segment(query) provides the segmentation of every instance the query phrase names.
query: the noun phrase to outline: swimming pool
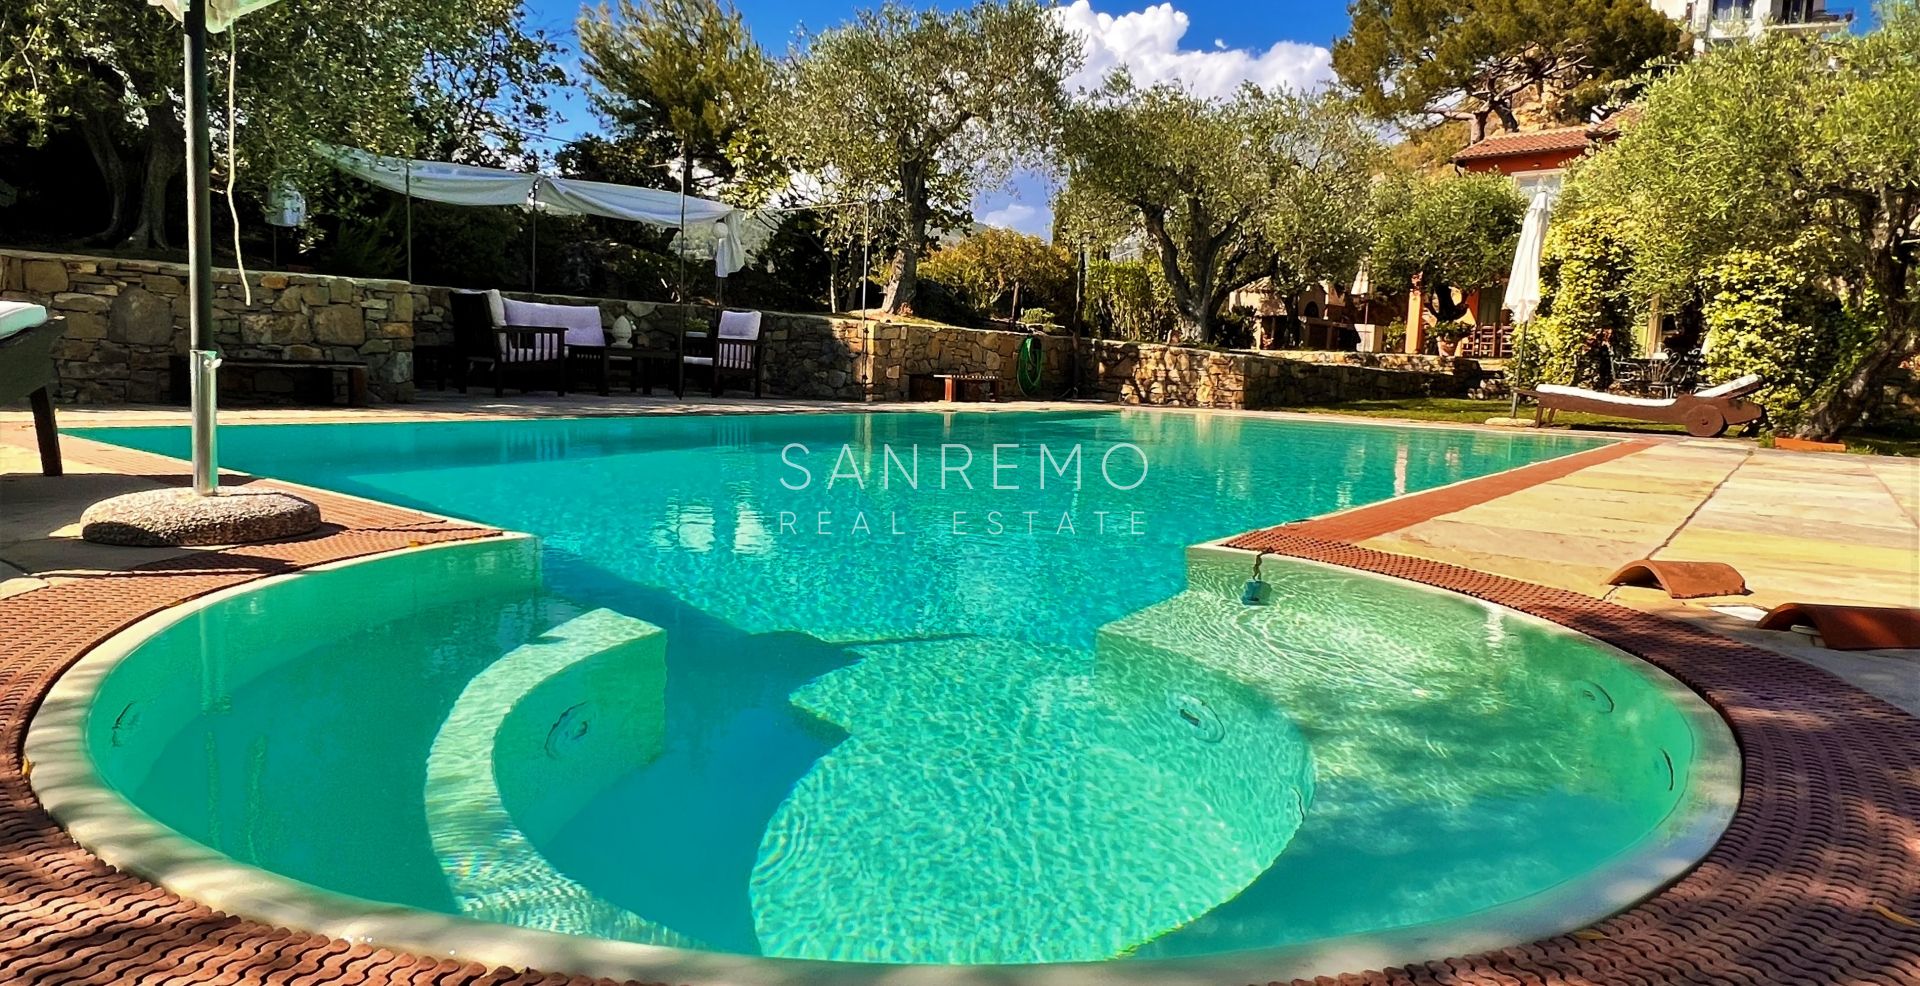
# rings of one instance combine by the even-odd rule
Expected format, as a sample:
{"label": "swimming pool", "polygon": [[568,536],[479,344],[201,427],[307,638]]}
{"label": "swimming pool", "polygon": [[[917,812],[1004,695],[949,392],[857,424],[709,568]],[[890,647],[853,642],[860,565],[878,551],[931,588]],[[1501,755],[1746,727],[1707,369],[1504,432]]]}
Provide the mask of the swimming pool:
{"label": "swimming pool", "polygon": [[[1697,776],[1726,751],[1717,721],[1657,672],[1583,638],[1456,597],[1317,566],[1268,562],[1269,599],[1242,606],[1245,557],[1191,543],[1533,462],[1594,444],[1576,440],[1168,413],[763,416],[233,428],[221,435],[229,466],[534,532],[543,548],[440,549],[236,592],[162,628],[100,676],[84,717],[88,753],[104,781],[158,821],[223,855],[340,895],[537,929],[713,953],[850,963],[990,965],[1128,960],[1105,970],[1340,947],[1369,936],[1398,948],[1547,932],[1627,904],[1696,824],[1713,793]],[[84,435],[177,454],[183,434],[132,428]]]}

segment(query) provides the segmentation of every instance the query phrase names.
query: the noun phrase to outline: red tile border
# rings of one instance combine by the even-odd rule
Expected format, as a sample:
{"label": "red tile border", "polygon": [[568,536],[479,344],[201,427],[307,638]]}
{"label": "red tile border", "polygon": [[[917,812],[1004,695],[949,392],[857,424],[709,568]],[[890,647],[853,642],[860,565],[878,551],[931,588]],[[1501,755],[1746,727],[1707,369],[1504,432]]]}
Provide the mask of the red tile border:
{"label": "red tile border", "polygon": [[[1560,478],[1589,467],[1614,460],[1654,447],[1657,443],[1645,440],[1627,440],[1507,470],[1502,472],[1286,525],[1283,529],[1293,534],[1333,540],[1360,542]],[[1262,532],[1253,532],[1228,542],[1228,546],[1258,550],[1257,538]]]}
{"label": "red tile border", "polygon": [[[1815,668],[1666,618],[1640,613],[1577,594],[1303,534],[1295,526],[1255,534],[1262,550],[1405,578],[1499,603],[1588,633],[1647,659],[1699,691],[1728,719],[1743,752],[1743,798],[1725,836],[1697,868],[1643,903],[1579,932],[1492,953],[1314,981],[1385,986],[1688,984],[1920,984],[1920,721]],[[114,870],[73,843],[40,809],[24,776],[21,748],[28,718],[60,672],[112,631],[185,598],[279,572],[420,543],[487,536],[492,531],[354,499],[302,491],[320,502],[330,530],[306,539],[196,554],[123,573],[81,579],[0,600],[0,919],[0,982],[15,984],[328,983],[559,986],[588,980],[437,960],[278,929],[220,914]],[[119,463],[150,472],[154,458],[128,452]]]}

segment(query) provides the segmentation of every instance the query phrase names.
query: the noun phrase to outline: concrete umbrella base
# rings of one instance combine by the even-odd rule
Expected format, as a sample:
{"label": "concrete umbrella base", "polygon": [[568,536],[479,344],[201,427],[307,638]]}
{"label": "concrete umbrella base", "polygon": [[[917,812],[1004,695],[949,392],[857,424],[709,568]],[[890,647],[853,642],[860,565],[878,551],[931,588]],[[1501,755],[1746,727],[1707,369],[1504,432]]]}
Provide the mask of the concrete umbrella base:
{"label": "concrete umbrella base", "polygon": [[227,545],[288,538],[309,533],[320,525],[320,511],[314,503],[286,493],[266,490],[223,490],[212,496],[197,496],[191,489],[171,488],[118,495],[90,506],[83,515],[81,535],[86,541],[112,545],[153,547]]}

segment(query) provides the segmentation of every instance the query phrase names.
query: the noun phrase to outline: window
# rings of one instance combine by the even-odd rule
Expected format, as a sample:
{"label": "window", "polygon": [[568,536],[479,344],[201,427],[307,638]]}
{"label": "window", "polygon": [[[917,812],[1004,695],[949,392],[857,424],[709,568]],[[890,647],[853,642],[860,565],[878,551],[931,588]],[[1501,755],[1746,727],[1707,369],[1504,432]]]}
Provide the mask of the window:
{"label": "window", "polygon": [[1749,20],[1752,15],[1753,0],[1712,0],[1712,18],[1717,21],[1722,20]]}

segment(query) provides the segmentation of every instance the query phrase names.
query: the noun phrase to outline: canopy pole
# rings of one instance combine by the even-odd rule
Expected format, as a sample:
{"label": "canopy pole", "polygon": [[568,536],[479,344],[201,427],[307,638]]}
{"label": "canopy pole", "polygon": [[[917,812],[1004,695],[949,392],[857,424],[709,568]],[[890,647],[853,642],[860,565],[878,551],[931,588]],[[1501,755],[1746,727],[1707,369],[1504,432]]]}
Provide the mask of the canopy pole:
{"label": "canopy pole", "polygon": [[191,438],[193,491],[204,496],[216,494],[218,486],[215,440],[218,355],[212,330],[212,237],[211,224],[208,27],[206,22],[210,0],[190,0],[184,11],[185,41],[185,108],[189,233],[191,382]]}
{"label": "canopy pole", "polygon": [[678,285],[680,302],[684,305],[690,303],[690,297],[688,292],[686,263],[687,241],[686,219],[687,199],[687,187],[690,180],[690,149],[688,143],[683,140],[683,150],[679,180],[679,204],[680,208],[679,227],[679,262]]}
{"label": "canopy pole", "polygon": [[870,200],[863,204],[863,220],[862,235],[863,243],[861,268],[858,274],[860,286],[860,296],[862,317],[864,321],[868,308],[868,285],[870,269]]}
{"label": "canopy pole", "polygon": [[405,171],[405,224],[406,246],[406,280],[410,285],[414,280],[414,267],[413,208],[411,193],[411,180],[412,160],[410,159],[404,163]]}
{"label": "canopy pole", "polygon": [[529,288],[530,293],[537,293],[537,261],[538,239],[538,222],[539,210],[536,206],[531,211],[530,237]]}

